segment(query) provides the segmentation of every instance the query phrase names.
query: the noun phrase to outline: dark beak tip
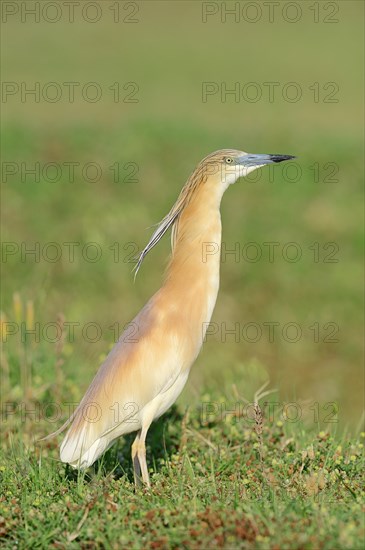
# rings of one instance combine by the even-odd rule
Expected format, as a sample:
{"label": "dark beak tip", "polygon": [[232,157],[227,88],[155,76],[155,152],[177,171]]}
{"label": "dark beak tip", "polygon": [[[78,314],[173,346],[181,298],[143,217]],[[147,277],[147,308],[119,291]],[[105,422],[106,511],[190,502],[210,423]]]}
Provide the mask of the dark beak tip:
{"label": "dark beak tip", "polygon": [[270,155],[270,157],[273,162],[277,163],[293,159],[297,158],[296,156],[290,155],[283,155],[274,154]]}

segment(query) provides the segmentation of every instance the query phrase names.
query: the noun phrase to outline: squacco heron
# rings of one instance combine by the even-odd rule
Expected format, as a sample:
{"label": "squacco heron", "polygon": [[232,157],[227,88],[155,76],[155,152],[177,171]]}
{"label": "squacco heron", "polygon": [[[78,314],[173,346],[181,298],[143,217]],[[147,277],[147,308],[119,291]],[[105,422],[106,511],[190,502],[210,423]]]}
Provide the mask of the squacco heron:
{"label": "squacco heron", "polygon": [[214,254],[203,258],[203,243],[216,243],[220,248],[221,240],[221,227],[220,204],[224,191],[239,178],[267,164],[278,163],[295,157],[288,155],[264,154],[250,154],[236,150],[227,149],[212,153],[202,160],[188,179],[173,207],[158,225],[146,246],[140,254],[136,266],[137,273],[145,256],[158,242],[171,226],[172,230],[172,252],[162,286],[152,297],[132,321],[135,331],[134,342],[129,341],[124,332],[103,362],[80,403],[69,419],[53,436],[70,426],[60,447],[60,458],[64,462],[81,469],[91,466],[120,436],[134,431],[138,432],[132,447],[132,459],[136,486],[142,480],[149,487],[150,482],[146,458],[146,436],[152,421],[161,416],[175,401],[183,389],[192,366],[202,346],[206,328],[211,318],[216,301],[219,286],[220,254]]}

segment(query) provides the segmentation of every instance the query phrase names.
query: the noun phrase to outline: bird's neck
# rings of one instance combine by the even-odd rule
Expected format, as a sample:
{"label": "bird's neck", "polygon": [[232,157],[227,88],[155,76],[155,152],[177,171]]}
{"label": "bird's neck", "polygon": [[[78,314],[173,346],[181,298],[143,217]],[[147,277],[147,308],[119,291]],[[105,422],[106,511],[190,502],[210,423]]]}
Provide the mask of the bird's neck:
{"label": "bird's neck", "polygon": [[221,223],[220,210],[221,194],[203,183],[180,214],[174,237],[174,244],[171,259],[167,271],[164,286],[166,291],[173,291],[174,298],[178,297],[181,301],[181,306],[201,309],[202,317],[209,321],[216,301],[219,285],[220,252],[221,240]]}

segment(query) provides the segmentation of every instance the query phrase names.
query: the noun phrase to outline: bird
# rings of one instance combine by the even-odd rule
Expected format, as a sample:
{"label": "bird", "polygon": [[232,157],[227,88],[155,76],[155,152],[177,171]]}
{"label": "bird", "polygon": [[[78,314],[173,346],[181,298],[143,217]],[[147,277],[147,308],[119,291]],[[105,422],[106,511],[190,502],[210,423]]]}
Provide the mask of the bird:
{"label": "bird", "polygon": [[127,329],[120,336],[100,367],[75,411],[61,428],[44,439],[57,435],[68,428],[60,447],[60,460],[78,469],[88,469],[120,436],[137,431],[131,450],[135,486],[151,486],[146,458],[146,436],[152,422],[165,413],[177,399],[186,384],[190,370],[202,347],[206,329],[210,321],[216,301],[220,282],[220,254],[202,254],[207,242],[220,246],[222,230],[220,207],[222,196],[229,186],[258,168],[296,158],[291,155],[267,154],[251,154],[234,149],[222,149],[208,155],[200,162],[187,180],[172,208],[157,226],[147,244],[136,259],[135,275],[140,268],[145,257],[171,227],[171,253],[161,288],[150,299],[133,320],[134,338],[128,338]]}

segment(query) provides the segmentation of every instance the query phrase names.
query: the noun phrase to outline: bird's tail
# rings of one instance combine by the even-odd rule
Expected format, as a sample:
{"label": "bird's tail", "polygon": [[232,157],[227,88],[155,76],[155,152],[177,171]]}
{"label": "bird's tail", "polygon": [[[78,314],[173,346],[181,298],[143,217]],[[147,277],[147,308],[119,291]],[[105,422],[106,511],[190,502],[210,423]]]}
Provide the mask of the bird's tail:
{"label": "bird's tail", "polygon": [[70,464],[73,468],[84,469],[92,465],[111,444],[105,437],[101,437],[93,441],[90,446],[90,436],[88,432],[88,426],[84,425],[76,431],[71,428],[62,442],[60,449],[60,458],[62,462]]}
{"label": "bird's tail", "polygon": [[65,436],[61,444],[60,451],[60,458],[62,462],[69,463],[72,467],[82,469],[86,468],[92,465],[99,456],[105,451],[108,446],[108,442],[102,437],[94,441],[90,444],[90,427],[87,422],[80,423],[79,406],[63,425],[59,429],[44,437],[38,440],[38,442],[46,441],[62,433],[66,428],[72,424]]}

